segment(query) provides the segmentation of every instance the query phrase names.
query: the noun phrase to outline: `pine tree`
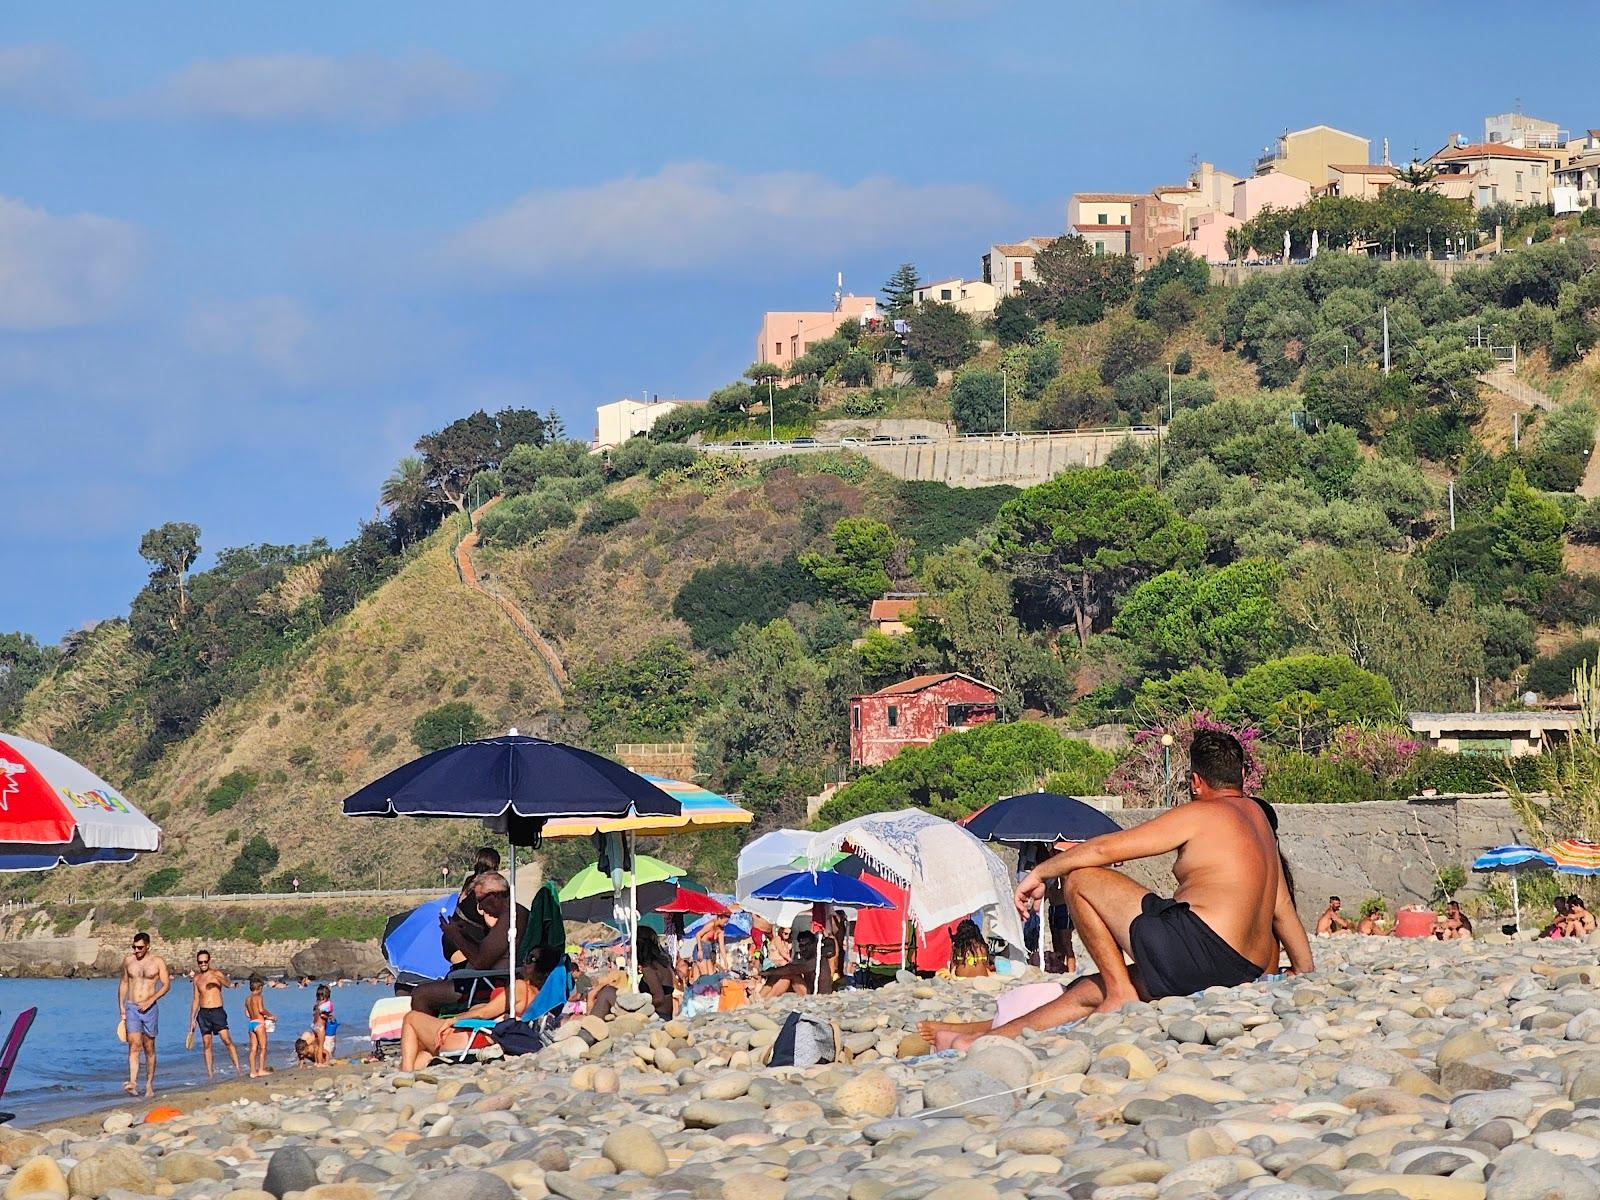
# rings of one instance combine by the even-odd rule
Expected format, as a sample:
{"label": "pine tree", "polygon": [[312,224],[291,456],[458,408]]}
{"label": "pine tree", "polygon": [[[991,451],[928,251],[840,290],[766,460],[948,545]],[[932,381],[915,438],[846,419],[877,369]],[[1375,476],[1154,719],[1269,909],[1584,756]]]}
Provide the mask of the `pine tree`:
{"label": "pine tree", "polygon": [[915,293],[921,281],[914,264],[908,262],[900,265],[881,289],[887,314],[891,319],[905,317],[914,306]]}

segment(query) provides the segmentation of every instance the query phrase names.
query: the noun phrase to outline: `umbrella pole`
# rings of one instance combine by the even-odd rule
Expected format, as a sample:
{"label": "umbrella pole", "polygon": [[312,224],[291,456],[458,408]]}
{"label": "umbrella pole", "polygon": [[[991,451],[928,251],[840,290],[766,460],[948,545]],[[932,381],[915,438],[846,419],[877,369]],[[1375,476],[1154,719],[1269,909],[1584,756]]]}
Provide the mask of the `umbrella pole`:
{"label": "umbrella pole", "polygon": [[635,863],[635,869],[629,872],[629,905],[630,929],[629,974],[631,990],[637,991],[639,984],[638,957],[638,932],[639,918],[637,906],[636,864],[632,850],[634,839],[633,833],[629,831],[624,834],[630,849],[628,860]]}
{"label": "umbrella pole", "polygon": [[820,975],[821,965],[824,955],[826,935],[829,925],[829,906],[825,903],[822,907],[823,929],[819,934],[817,940],[817,949],[815,958],[814,979],[812,993],[814,997],[820,989]]}
{"label": "umbrella pole", "polygon": [[1514,865],[1510,870],[1516,932],[1520,935],[1520,903],[1518,887],[1518,872]]}
{"label": "umbrella pole", "polygon": [[904,892],[904,899],[905,909],[901,925],[901,955],[902,961],[901,970],[910,971],[907,953],[908,933],[911,909],[910,904],[910,886],[908,882]]}
{"label": "umbrella pole", "polygon": [[506,993],[507,1017],[513,1019],[519,1015],[515,1010],[516,991],[515,986],[518,963],[517,901],[516,894],[516,845],[513,836],[509,839],[509,862],[510,868],[509,883],[508,942],[509,976]]}

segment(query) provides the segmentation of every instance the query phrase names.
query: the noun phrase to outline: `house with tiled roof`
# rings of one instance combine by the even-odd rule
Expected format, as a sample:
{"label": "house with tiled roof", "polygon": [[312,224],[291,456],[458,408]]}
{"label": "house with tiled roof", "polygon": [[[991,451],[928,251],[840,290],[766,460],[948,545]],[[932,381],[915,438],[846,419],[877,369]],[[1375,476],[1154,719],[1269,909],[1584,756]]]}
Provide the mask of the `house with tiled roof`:
{"label": "house with tiled roof", "polygon": [[1328,165],[1328,181],[1322,190],[1323,194],[1354,199],[1374,199],[1385,189],[1398,181],[1399,175],[1398,169],[1389,164],[1349,163],[1341,163]]}
{"label": "house with tiled roof", "polygon": [[1125,254],[1129,252],[1134,206],[1139,202],[1150,198],[1149,194],[1097,192],[1072,193],[1067,206],[1067,232],[1083,237],[1095,254]]}
{"label": "house with tiled roof", "polygon": [[938,303],[948,304],[960,311],[975,317],[984,317],[993,313],[998,300],[994,285],[984,280],[966,280],[958,276],[919,284],[913,295],[913,304]]}
{"label": "house with tiled roof", "polygon": [[1545,204],[1551,202],[1552,166],[1547,151],[1506,143],[1468,143],[1461,134],[1453,134],[1448,142],[1426,161],[1436,172],[1436,183],[1455,182],[1456,187],[1446,190],[1446,194],[1458,194],[1460,190],[1459,176],[1474,175],[1470,189],[1465,196],[1477,209],[1505,201],[1517,206]]}
{"label": "house with tiled roof", "polygon": [[999,719],[1000,691],[981,680],[957,671],[917,676],[866,695],[850,698],[850,765],[867,768],[885,763],[910,746],[925,746],[946,733],[963,731]]}
{"label": "house with tiled roof", "polygon": [[1018,242],[993,244],[983,257],[981,282],[993,286],[996,302],[1007,296],[1020,294],[1022,284],[1035,278],[1034,259],[1038,252],[1054,240],[1051,236],[1028,237]]}

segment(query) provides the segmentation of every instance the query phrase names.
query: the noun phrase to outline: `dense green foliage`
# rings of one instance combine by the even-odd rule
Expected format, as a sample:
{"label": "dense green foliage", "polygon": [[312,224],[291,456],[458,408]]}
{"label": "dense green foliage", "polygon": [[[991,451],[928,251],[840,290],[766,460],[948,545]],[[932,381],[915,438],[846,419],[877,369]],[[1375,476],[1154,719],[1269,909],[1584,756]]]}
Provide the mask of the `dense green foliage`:
{"label": "dense green foliage", "polygon": [[255,788],[259,780],[255,773],[248,770],[240,769],[227,773],[202,797],[206,812],[214,814],[232,808]]}
{"label": "dense green foliage", "polygon": [[229,867],[218,880],[216,891],[226,894],[255,893],[263,891],[265,877],[278,863],[279,853],[275,846],[260,834],[254,834],[246,841]]}
{"label": "dense green foliage", "polygon": [[[1092,784],[1094,770],[1103,760],[1099,753],[1042,725],[1023,722],[1014,724],[992,724],[938,738],[931,746],[905,749],[890,762],[866,772],[823,805],[816,822],[819,829],[871,812],[917,807],[955,820],[1001,797],[1042,786],[1055,771],[1068,773],[1063,782]],[[1086,793],[1092,789],[1080,785],[1073,790]]]}
{"label": "dense green foliage", "polygon": [[694,659],[677,643],[665,637],[654,639],[632,658],[614,661],[581,673],[572,682],[589,725],[588,740],[600,748],[616,742],[678,741],[698,714],[706,698],[696,678]]}
{"label": "dense green foliage", "polygon": [[420,714],[412,724],[411,738],[418,751],[424,754],[483,737],[488,731],[487,721],[469,701],[451,701]]}
{"label": "dense green foliage", "polygon": [[673,602],[672,614],[689,626],[694,646],[724,654],[733,649],[735,631],[744,624],[763,625],[787,612],[792,605],[819,599],[823,593],[816,577],[791,556],[776,561],[756,564],[724,562],[697,570],[679,591]]}
{"label": "dense green foliage", "polygon": [[939,482],[908,480],[897,483],[895,532],[920,553],[941,549],[976,534],[994,518],[1003,504],[1018,494],[1018,489],[1010,484],[971,488],[951,487]]}

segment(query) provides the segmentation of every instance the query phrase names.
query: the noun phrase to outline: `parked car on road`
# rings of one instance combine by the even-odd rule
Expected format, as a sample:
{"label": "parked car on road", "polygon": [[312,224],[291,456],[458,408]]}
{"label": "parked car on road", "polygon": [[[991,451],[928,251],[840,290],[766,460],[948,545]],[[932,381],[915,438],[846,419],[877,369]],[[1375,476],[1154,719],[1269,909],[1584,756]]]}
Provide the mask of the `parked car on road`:
{"label": "parked car on road", "polygon": [[933,442],[936,440],[930,435],[923,433],[910,434],[906,441],[920,444]]}
{"label": "parked car on road", "polygon": [[820,444],[816,438],[812,437],[796,437],[791,440],[790,445],[798,447],[815,447]]}
{"label": "parked car on road", "polygon": [[742,439],[736,440],[729,443],[730,448],[749,448],[753,447],[755,443],[749,440]]}

